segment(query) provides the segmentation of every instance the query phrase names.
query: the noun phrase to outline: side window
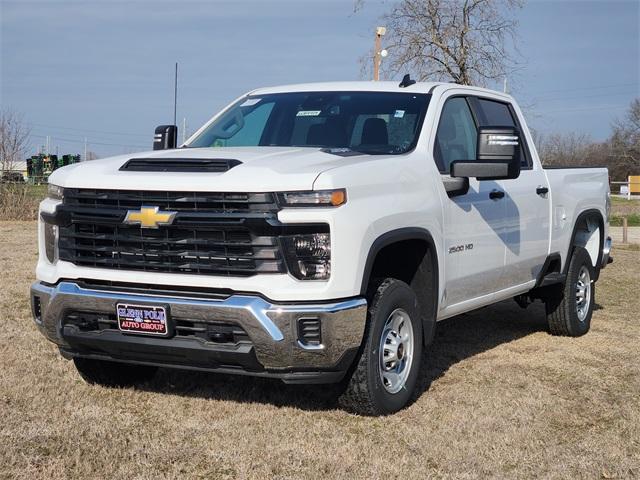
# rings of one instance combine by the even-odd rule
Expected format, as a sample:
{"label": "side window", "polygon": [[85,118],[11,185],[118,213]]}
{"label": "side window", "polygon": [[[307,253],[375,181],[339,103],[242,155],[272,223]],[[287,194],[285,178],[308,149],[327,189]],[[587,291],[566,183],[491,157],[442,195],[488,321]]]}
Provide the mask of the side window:
{"label": "side window", "polygon": [[500,102],[479,98],[478,102],[482,112],[481,126],[498,126],[511,127],[516,125],[509,109],[508,105]]}
{"label": "side window", "polygon": [[442,111],[436,135],[434,157],[441,173],[449,173],[451,162],[458,160],[476,160],[477,129],[466,99],[462,97],[455,97],[446,101]]}
{"label": "side window", "polygon": [[[477,104],[480,110],[478,117],[481,126],[498,126],[519,127],[513,113],[508,104],[496,101],[481,98],[477,98]],[[524,137],[521,136],[521,146],[520,157],[521,167],[526,168],[530,167],[528,150]]]}

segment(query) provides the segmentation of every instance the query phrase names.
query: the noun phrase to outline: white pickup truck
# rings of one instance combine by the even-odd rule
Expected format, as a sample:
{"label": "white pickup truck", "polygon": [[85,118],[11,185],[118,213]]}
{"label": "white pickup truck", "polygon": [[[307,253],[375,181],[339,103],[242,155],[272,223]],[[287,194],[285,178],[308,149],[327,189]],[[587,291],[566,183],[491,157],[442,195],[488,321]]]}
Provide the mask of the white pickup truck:
{"label": "white pickup truck", "polygon": [[611,243],[608,233],[609,188],[606,168],[543,169],[519,106],[511,96],[493,91],[448,83],[415,83],[407,77],[401,82],[352,82],[308,84],[259,89],[239,98],[199,129],[185,144],[176,149],[176,126],[158,127],[153,151],[67,166],[50,175],[49,196],[40,205],[38,276],[30,291],[35,323],[88,382],[127,386],[150,379],[159,366],[271,377],[290,383],[341,383],[340,404],[362,414],[384,414],[400,410],[411,398],[418,377],[421,356],[432,340],[437,321],[510,298],[523,306],[537,298],[545,302],[550,333],[577,337],[589,331],[598,272],[608,263]]}

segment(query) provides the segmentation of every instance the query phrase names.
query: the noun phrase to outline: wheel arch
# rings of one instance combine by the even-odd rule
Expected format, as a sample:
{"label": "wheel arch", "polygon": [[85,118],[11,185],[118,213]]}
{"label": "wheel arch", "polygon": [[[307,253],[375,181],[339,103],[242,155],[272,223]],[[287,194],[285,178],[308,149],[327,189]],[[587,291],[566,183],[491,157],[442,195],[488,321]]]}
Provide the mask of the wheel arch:
{"label": "wheel arch", "polygon": [[605,230],[604,218],[601,211],[597,209],[588,209],[581,212],[576,218],[574,225],[562,271],[566,275],[575,247],[583,247],[588,251],[594,268],[595,276],[594,281],[598,279],[602,260]]}
{"label": "wheel arch", "polygon": [[[425,345],[430,343],[434,336],[438,305],[439,291],[439,266],[436,246],[432,236],[427,229],[416,227],[407,227],[386,232],[378,237],[372,244],[367,255],[362,280],[360,291],[362,295],[366,295],[371,280],[379,276],[390,276],[406,282],[413,290],[417,298],[423,326],[423,340]],[[390,263],[390,259],[401,260]]]}

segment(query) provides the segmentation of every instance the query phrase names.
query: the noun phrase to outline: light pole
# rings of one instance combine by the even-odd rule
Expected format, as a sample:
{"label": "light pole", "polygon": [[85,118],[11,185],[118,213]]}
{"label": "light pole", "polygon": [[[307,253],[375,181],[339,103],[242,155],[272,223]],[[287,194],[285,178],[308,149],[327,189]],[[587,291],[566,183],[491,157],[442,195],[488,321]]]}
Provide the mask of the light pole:
{"label": "light pole", "polygon": [[381,59],[384,56],[386,56],[386,51],[381,51],[381,39],[386,33],[386,27],[380,27],[380,26],[376,28],[375,40],[374,53],[374,69],[373,71],[374,81],[379,81],[379,74]]}

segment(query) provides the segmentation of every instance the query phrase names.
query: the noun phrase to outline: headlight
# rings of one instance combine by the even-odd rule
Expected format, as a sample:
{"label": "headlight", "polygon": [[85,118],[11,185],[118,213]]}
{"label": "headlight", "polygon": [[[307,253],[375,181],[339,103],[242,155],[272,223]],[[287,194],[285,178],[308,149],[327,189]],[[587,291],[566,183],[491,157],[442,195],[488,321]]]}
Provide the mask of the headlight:
{"label": "headlight", "polygon": [[49,184],[48,187],[48,198],[54,199],[57,200],[62,200],[64,195],[64,190],[63,188],[53,184]]}
{"label": "headlight", "polygon": [[290,272],[293,276],[301,280],[324,280],[330,277],[330,260],[331,254],[330,237],[330,233],[318,233],[314,234],[292,235],[282,237],[284,246],[287,264]]}
{"label": "headlight", "polygon": [[48,262],[54,264],[58,259],[58,226],[54,225],[45,222],[42,224],[44,231],[44,244],[45,252]]}
{"label": "headlight", "polygon": [[345,204],[347,200],[345,189],[338,189],[334,190],[304,191],[278,193],[279,204],[286,207],[336,207]]}
{"label": "headlight", "polygon": [[[46,256],[48,261],[53,264],[58,260],[58,226],[52,223],[48,223],[43,214],[40,215],[43,220],[42,224],[44,232],[44,247]],[[47,198],[55,200],[63,200],[64,191],[63,188],[53,184],[48,184]]]}

